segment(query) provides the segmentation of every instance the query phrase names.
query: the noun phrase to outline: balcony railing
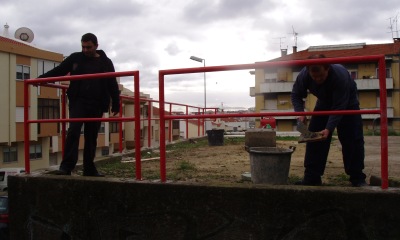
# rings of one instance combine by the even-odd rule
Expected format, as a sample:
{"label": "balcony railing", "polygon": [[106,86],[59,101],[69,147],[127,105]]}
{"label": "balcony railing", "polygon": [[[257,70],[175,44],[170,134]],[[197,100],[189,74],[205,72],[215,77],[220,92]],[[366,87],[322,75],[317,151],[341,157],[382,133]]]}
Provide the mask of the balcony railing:
{"label": "balcony railing", "polygon": [[[256,92],[254,87],[250,87],[250,96],[253,97],[257,94],[260,93],[262,94],[267,93],[287,93],[292,91],[292,89],[294,82],[290,81],[282,81],[280,82],[271,82],[261,83],[260,86],[260,92]],[[378,79],[372,78],[374,79],[356,79],[355,81],[357,85],[358,90],[379,90],[379,79]],[[386,78],[386,89],[393,89],[393,78]]]}
{"label": "balcony railing", "polygon": [[[356,79],[355,81],[357,85],[357,89],[360,90],[379,90],[379,79],[374,78],[372,79]],[[393,78],[386,78],[386,89],[393,89]]]}
{"label": "balcony railing", "polygon": [[[275,109],[263,109],[259,112],[269,112],[273,113],[284,112],[289,112],[293,111],[294,113],[294,109],[285,109],[281,110]],[[394,110],[392,107],[388,107],[387,110],[387,118],[389,119],[394,117]],[[374,119],[378,116],[375,114],[363,114],[362,117],[362,119]],[[282,119],[296,119],[297,116],[279,116],[275,117],[277,120]],[[377,110],[380,108],[361,108],[361,110]],[[306,111],[308,111],[307,109]]]}

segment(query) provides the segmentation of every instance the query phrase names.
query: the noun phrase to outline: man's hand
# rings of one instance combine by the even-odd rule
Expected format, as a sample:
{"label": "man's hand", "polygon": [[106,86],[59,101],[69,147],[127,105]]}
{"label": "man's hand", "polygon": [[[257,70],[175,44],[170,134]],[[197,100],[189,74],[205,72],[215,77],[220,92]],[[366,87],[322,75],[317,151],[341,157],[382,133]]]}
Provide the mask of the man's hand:
{"label": "man's hand", "polygon": [[320,133],[322,137],[326,139],[326,137],[327,139],[330,133],[331,132],[327,129],[325,129],[319,132],[319,135]]}
{"label": "man's hand", "polygon": [[305,124],[306,125],[307,124],[307,120],[306,116],[300,116],[296,119],[299,121]]}
{"label": "man's hand", "polygon": [[112,112],[113,115],[112,116],[114,117],[118,115],[120,113],[118,112]]}

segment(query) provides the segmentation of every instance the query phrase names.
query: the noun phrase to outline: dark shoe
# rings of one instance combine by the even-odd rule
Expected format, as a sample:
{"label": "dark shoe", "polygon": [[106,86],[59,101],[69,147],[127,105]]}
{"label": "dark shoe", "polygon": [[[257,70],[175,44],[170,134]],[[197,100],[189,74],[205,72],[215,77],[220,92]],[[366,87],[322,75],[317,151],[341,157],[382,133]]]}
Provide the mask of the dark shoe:
{"label": "dark shoe", "polygon": [[45,174],[54,175],[66,175],[70,176],[71,175],[71,171],[57,170],[52,170],[54,171],[50,171]]}
{"label": "dark shoe", "polygon": [[353,187],[363,187],[368,186],[368,185],[365,180],[360,180],[362,181],[353,181],[352,184]]}
{"label": "dark shoe", "polygon": [[303,180],[296,182],[295,181],[295,185],[313,186],[320,186],[322,185],[322,181],[321,180],[317,181],[319,180],[312,181],[306,180],[303,179]]}
{"label": "dark shoe", "polygon": [[84,176],[100,177],[104,177],[106,176],[97,172],[93,172],[89,173],[84,172],[83,175]]}

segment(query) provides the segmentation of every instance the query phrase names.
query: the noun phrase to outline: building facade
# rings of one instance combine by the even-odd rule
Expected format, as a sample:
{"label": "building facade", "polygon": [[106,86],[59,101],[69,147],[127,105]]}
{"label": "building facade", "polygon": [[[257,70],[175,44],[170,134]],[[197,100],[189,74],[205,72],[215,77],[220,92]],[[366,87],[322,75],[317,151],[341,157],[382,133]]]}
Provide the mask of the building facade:
{"label": "building facade", "polygon": [[[358,56],[381,55],[385,55],[386,65],[387,111],[389,131],[400,132],[400,54],[400,39],[394,39],[393,43],[368,45],[364,43],[321,46],[312,46],[303,51],[296,51],[296,47],[291,55],[283,53],[281,57],[270,61],[306,60],[310,55],[323,54],[328,58],[334,58]],[[291,91],[296,78],[303,66],[297,67],[288,67],[257,69],[254,71],[255,79],[255,87],[250,88],[250,95],[255,97],[256,112],[289,112],[294,111],[290,98]],[[348,70],[351,76],[357,84],[360,107],[365,110],[379,109],[380,101],[378,71],[378,63],[355,63],[353,64],[343,64]],[[296,131],[296,116],[288,116],[286,117],[276,117],[277,131]],[[365,131],[372,131],[379,126],[378,115],[367,114],[362,116]],[[312,111],[317,99],[310,93],[305,101],[306,111]]]}
{"label": "building facade", "polygon": [[[0,122],[0,167],[21,167],[23,162],[24,152],[24,131],[23,127],[24,111],[24,80],[36,77],[41,73],[52,68],[58,64],[63,60],[63,55],[40,49],[22,41],[12,39],[0,36],[0,110],[3,116]],[[30,129],[30,156],[32,168],[36,169],[53,163],[57,157],[56,153],[59,148],[57,138],[60,132],[59,125],[55,123],[48,123],[44,124],[31,124]],[[53,89],[42,87],[31,87],[29,91],[29,100],[30,104],[29,111],[31,119],[47,119],[59,117],[60,110],[60,93],[57,89]]]}

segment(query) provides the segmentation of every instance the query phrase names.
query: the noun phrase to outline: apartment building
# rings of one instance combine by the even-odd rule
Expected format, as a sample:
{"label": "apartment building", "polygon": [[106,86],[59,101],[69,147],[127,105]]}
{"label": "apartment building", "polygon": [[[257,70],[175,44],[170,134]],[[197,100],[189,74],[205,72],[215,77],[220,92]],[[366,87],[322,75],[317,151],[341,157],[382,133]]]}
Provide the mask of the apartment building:
{"label": "apartment building", "polygon": [[[26,79],[37,77],[39,74],[52,68],[61,62],[63,58],[62,54],[52,52],[40,49],[20,40],[0,36],[0,111],[3,116],[0,122],[0,167],[23,167],[24,158],[24,131],[23,127],[24,111],[24,106],[23,81]],[[53,137],[58,136],[60,131],[59,125],[55,123],[47,123],[43,124],[31,124],[30,129],[30,153],[31,165],[33,169],[41,168],[55,162],[57,157],[55,153],[60,149],[58,142],[52,140],[59,139]],[[31,119],[41,119],[58,118],[60,113],[60,102],[59,97],[60,92],[56,89],[52,89],[43,87],[31,87],[29,91],[29,96],[30,106],[29,110]]]}
{"label": "apartment building", "polygon": [[[362,43],[319,46],[312,46],[305,50],[301,51],[297,51],[295,46],[292,54],[287,54],[286,48],[282,52],[282,56],[276,59],[270,60],[270,62],[296,60],[303,60],[314,54],[323,54],[328,58],[334,58],[358,56],[379,55],[384,54],[386,66],[387,107],[388,125],[389,131],[400,131],[400,53],[400,39],[394,38],[393,43],[377,44],[369,44]],[[254,71],[255,79],[255,86],[250,88],[250,96],[255,97],[255,108],[256,112],[289,112],[294,111],[290,98],[292,87],[297,76],[302,68],[302,66],[288,67],[257,69]],[[367,110],[375,109],[379,109],[380,97],[379,92],[378,63],[355,63],[353,64],[343,64],[347,69],[357,84],[361,109]],[[294,116],[276,117],[277,131],[294,131],[296,128],[296,121]],[[379,126],[378,115],[367,114],[362,116],[365,130],[370,131]],[[305,101],[306,111],[312,111],[317,98],[310,94]],[[259,118],[257,124],[259,127]]]}

